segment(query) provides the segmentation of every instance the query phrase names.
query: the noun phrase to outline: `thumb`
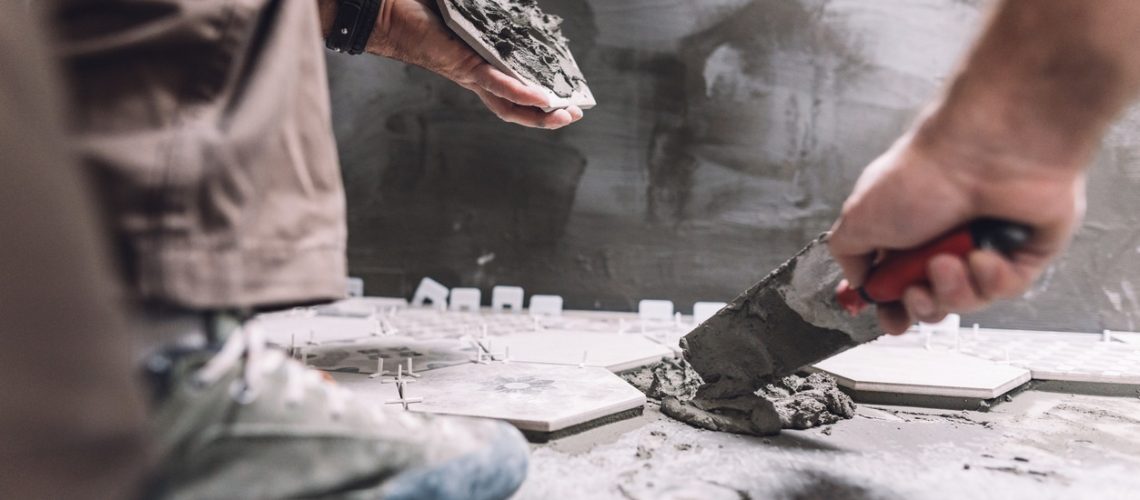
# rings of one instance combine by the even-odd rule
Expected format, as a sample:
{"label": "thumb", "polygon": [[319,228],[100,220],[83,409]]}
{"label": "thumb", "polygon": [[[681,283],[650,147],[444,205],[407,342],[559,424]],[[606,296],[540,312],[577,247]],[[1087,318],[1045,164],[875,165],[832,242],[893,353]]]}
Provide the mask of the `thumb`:
{"label": "thumb", "polygon": [[862,243],[850,235],[849,226],[844,224],[844,218],[840,217],[827,236],[827,243],[832,256],[843,272],[844,276],[854,289],[862,286],[872,263],[876,249]]}

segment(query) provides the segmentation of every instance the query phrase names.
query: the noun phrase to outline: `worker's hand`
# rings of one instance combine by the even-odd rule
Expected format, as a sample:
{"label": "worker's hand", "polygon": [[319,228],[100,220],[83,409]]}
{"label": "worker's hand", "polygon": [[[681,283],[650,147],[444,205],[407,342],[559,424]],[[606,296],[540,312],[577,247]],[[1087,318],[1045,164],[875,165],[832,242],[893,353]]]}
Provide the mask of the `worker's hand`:
{"label": "worker's hand", "polygon": [[1084,211],[1084,177],[1081,169],[1025,163],[1007,154],[994,154],[987,150],[923,140],[916,134],[906,136],[864,170],[832,231],[828,245],[852,286],[860,286],[878,251],[915,248],[977,218],[991,217],[1029,225],[1035,230],[1032,241],[1008,260],[994,251],[974,251],[966,259],[945,255],[933,258],[928,267],[929,285],[906,289],[901,303],[878,306],[880,326],[888,333],[901,334],[915,321],[939,322],[949,313],[966,313],[978,310],[997,300],[1023,294],[1067,244]]}
{"label": "worker's hand", "polygon": [[566,126],[582,118],[583,111],[575,106],[546,113],[540,108],[548,103],[544,94],[503,73],[488,63],[447,28],[433,7],[435,0],[385,0],[376,26],[367,47],[369,52],[423,67],[439,74],[476,93],[487,107],[504,121],[537,128],[556,129]]}

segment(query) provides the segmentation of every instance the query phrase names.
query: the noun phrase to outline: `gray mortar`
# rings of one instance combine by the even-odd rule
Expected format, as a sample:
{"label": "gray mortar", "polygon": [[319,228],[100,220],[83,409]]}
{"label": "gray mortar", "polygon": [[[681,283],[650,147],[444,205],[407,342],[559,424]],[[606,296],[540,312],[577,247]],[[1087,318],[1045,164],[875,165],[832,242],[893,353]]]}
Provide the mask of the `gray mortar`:
{"label": "gray mortar", "polygon": [[622,377],[643,392],[650,398],[660,400],[662,413],[675,419],[703,429],[751,435],[769,435],[778,433],[782,429],[807,429],[831,424],[855,416],[855,405],[850,398],[839,390],[833,378],[822,374],[813,374],[807,377],[791,375],[763,387],[755,393],[732,398],[708,399],[697,397],[703,380],[685,360],[666,360],[658,364],[623,373]]}
{"label": "gray mortar", "polygon": [[816,373],[805,377],[793,375],[785,377],[776,383],[767,385],[759,391],[759,395],[773,402],[776,411],[780,418],[783,428],[802,430],[833,424],[842,420],[854,418],[856,406],[852,399],[838,388],[835,379],[825,374]]}
{"label": "gray mortar", "polygon": [[841,274],[826,248],[825,237],[821,236],[788,261],[682,339],[680,344],[687,359],[707,383],[700,390],[700,397],[708,400],[729,399],[749,394],[780,377],[788,375],[807,365],[827,358],[881,335],[872,313],[865,312],[857,317],[849,317],[834,301],[834,291]]}
{"label": "gray mortar", "polygon": [[571,97],[575,92],[584,90],[586,82],[568,47],[569,40],[561,33],[562,18],[542,12],[535,0],[447,0],[449,4],[479,31],[481,39],[496,51],[501,58],[516,72],[565,98]]}
{"label": "gray mortar", "polygon": [[698,428],[715,431],[749,435],[765,436],[778,434],[783,427],[781,420],[772,402],[756,395],[745,395],[737,397],[711,400],[700,398],[684,401],[670,397],[661,401],[661,412],[668,416]]}
{"label": "gray mortar", "polygon": [[692,399],[702,382],[700,375],[696,373],[688,363],[682,359],[671,359],[667,358],[658,364],[642,367],[622,373],[622,378],[633,385],[651,399],[661,400],[670,397],[686,400]]}

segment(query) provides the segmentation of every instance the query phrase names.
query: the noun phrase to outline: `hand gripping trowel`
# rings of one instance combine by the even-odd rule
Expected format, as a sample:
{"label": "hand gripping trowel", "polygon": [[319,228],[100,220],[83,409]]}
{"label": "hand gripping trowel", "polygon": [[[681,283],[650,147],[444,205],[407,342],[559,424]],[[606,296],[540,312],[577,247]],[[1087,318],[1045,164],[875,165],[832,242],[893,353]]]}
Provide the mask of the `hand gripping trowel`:
{"label": "hand gripping trowel", "polygon": [[992,219],[979,219],[916,249],[888,252],[872,267],[862,288],[854,289],[841,280],[841,270],[832,259],[826,245],[826,235],[820,237],[680,340],[685,358],[705,381],[692,401],[663,400],[663,410],[686,421],[711,428],[749,434],[772,434],[780,431],[780,422],[771,403],[754,394],[761,386],[882,335],[874,314],[867,312],[868,305],[898,302],[907,288],[925,282],[927,265],[934,256],[944,254],[965,256],[975,249],[992,249],[1009,256],[1027,242],[1032,231],[1023,225]]}

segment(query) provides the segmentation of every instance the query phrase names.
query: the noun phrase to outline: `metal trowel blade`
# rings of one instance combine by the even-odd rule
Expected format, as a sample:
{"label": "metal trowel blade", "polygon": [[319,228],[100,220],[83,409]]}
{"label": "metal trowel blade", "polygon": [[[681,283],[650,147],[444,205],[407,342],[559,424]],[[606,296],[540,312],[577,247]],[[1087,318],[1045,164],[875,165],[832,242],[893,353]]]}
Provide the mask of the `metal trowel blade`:
{"label": "metal trowel blade", "polygon": [[702,398],[727,398],[752,393],[763,385],[882,335],[873,313],[865,312],[853,317],[835,302],[835,290],[842,277],[842,272],[829,253],[824,235],[813,241],[799,253],[742,294],[683,338],[680,342],[686,359],[702,377],[705,383],[700,392]]}

